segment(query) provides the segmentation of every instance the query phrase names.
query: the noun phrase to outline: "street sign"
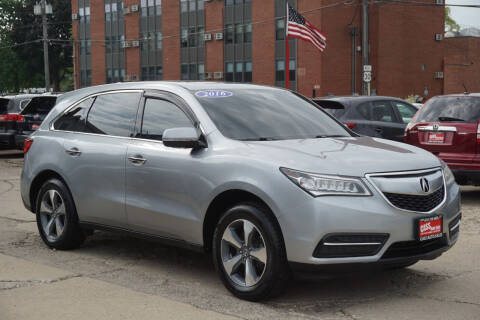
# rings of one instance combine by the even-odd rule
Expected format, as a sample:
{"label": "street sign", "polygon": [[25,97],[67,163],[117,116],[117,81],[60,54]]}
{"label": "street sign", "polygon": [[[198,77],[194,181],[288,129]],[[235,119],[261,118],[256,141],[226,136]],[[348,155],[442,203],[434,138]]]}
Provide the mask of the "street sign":
{"label": "street sign", "polygon": [[371,72],[372,70],[372,66],[370,65],[364,65],[363,67],[363,71],[366,72]]}
{"label": "street sign", "polygon": [[363,75],[363,81],[369,83],[367,82],[371,82],[371,72],[364,72]]}

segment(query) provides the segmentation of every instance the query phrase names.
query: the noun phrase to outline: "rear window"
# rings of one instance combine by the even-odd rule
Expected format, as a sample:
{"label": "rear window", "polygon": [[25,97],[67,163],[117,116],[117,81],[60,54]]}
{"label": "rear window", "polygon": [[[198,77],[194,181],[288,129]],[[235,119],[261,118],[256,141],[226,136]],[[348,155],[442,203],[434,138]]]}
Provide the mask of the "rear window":
{"label": "rear window", "polygon": [[51,109],[52,109],[56,102],[56,97],[36,97],[38,98],[33,98],[27,106],[23,109],[22,114],[48,114]]}
{"label": "rear window", "polygon": [[327,100],[315,100],[314,102],[321,106],[322,108],[330,114],[337,118],[338,118],[342,117],[345,113],[345,108],[343,104],[339,102],[335,101]]}
{"label": "rear window", "polygon": [[443,122],[448,121],[455,122],[477,123],[480,119],[480,98],[472,97],[440,97],[429,100],[421,110],[415,120],[415,123],[426,122],[437,122],[439,121]]}

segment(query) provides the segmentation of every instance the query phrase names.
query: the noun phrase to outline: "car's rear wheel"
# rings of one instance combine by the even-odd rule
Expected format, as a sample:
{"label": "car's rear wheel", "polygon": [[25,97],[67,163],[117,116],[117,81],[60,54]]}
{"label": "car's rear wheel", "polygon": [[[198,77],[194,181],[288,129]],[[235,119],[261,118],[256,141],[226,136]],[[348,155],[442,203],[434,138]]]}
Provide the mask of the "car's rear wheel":
{"label": "car's rear wheel", "polygon": [[77,248],[85,241],[85,234],[78,224],[78,218],[73,201],[69,191],[63,182],[57,179],[51,179],[41,187],[37,197],[36,206],[36,214],[37,226],[41,237],[45,244],[52,248],[63,250]]}
{"label": "car's rear wheel", "polygon": [[233,207],[225,212],[218,224],[214,235],[213,252],[215,266],[225,287],[239,298],[254,301],[265,299],[280,294],[285,287],[289,278],[289,271],[287,265],[285,250],[282,236],[278,226],[264,206],[251,203],[245,203]]}

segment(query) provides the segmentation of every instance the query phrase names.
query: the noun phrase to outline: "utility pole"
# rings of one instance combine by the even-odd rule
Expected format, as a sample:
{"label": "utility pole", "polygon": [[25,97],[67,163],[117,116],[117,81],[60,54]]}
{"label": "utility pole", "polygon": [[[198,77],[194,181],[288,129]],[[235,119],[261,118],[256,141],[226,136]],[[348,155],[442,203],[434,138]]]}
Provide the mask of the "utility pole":
{"label": "utility pole", "polygon": [[[369,65],[369,21],[368,4],[368,0],[363,0],[362,5],[363,12],[362,13],[362,66]],[[362,95],[370,95],[370,83],[363,80],[362,84]]]}
{"label": "utility pole", "polygon": [[47,5],[46,0],[42,0],[41,6],[42,8],[42,17],[43,37],[43,41],[44,61],[45,83],[45,87],[48,93],[50,90],[50,79],[49,62],[48,41],[47,17]]}

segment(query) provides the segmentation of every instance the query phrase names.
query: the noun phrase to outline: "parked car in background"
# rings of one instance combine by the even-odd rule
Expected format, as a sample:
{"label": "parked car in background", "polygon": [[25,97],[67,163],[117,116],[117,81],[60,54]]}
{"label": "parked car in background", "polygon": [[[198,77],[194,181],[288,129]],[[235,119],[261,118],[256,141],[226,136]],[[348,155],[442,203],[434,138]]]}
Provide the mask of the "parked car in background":
{"label": "parked car in background", "polygon": [[405,142],[420,147],[433,153],[446,162],[452,170],[459,184],[471,184],[480,185],[480,94],[464,94],[437,96],[429,100],[407,126],[405,134]]}
{"label": "parked car in background", "polygon": [[406,126],[419,109],[404,100],[392,97],[376,96],[345,96],[343,97],[337,97],[317,98],[313,100],[325,110],[358,134],[363,135],[388,139],[398,141],[403,141]]}
{"label": "parked car in background", "polygon": [[249,300],[261,300],[280,293],[287,283],[292,269],[320,274],[325,269],[357,268],[362,265],[390,268],[407,267],[423,259],[434,259],[454,245],[458,239],[461,216],[459,190],[448,167],[431,153],[408,144],[356,135],[307,98],[285,89],[246,84],[229,84],[206,82],[132,82],[85,88],[63,95],[36,132],[25,143],[25,157],[21,180],[21,195],[26,208],[35,213],[40,236],[47,246],[58,249],[71,249],[80,246],[92,229],[106,229],[162,240],[168,243],[211,252],[218,273],[225,286],[238,297]]}
{"label": "parked car in background", "polygon": [[37,129],[45,117],[55,104],[57,95],[41,95],[23,94],[19,95],[0,98],[0,146],[11,149],[16,148],[23,148],[24,141],[31,133]]}

